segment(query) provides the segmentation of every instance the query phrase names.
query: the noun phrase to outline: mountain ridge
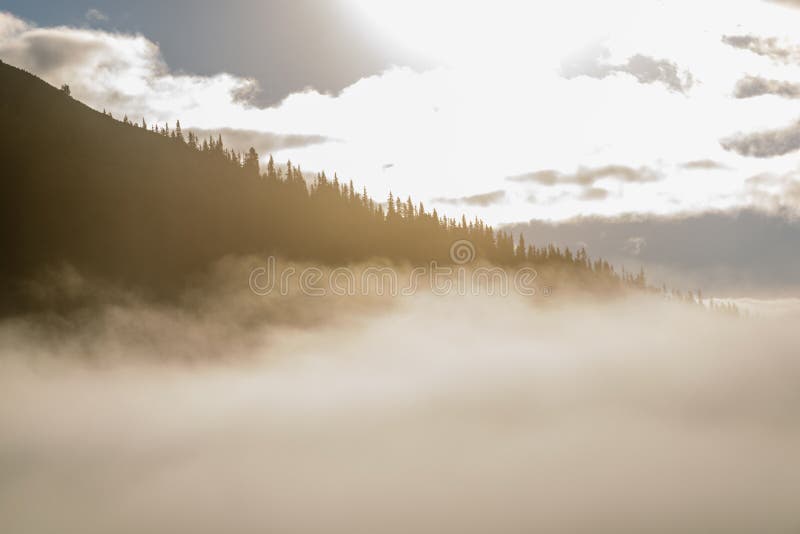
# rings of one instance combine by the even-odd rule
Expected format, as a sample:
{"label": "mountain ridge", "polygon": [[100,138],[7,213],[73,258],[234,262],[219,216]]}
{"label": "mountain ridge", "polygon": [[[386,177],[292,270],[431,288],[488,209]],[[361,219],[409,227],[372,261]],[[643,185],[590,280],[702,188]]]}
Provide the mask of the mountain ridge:
{"label": "mountain ridge", "polygon": [[30,74],[3,63],[0,67],[0,154],[4,167],[0,203],[3,227],[0,243],[7,252],[0,263],[0,277],[7,293],[17,291],[19,281],[31,278],[46,267],[67,264],[86,276],[167,295],[181,291],[193,274],[200,273],[214,261],[228,255],[273,254],[296,260],[338,265],[378,258],[413,264],[432,261],[450,263],[449,250],[454,240],[469,239],[481,260],[507,267],[525,263],[554,265],[576,272],[590,286],[616,287],[623,283],[644,286],[644,279],[620,279],[609,264],[601,260],[592,261],[583,253],[549,247],[537,248],[475,220],[444,218],[411,201],[389,198],[385,208],[347,183],[318,174],[309,186],[299,168],[288,163],[285,173],[270,160],[265,173],[258,169],[258,155],[253,151],[244,159],[215,140],[199,142],[191,133],[189,143],[174,131],[144,128],[94,110]]}

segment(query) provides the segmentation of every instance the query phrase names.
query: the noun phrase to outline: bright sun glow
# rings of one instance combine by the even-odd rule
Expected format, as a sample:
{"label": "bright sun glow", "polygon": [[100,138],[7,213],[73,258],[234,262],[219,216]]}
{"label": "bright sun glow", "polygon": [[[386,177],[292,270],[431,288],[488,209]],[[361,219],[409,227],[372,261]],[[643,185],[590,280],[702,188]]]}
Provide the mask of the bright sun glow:
{"label": "bright sun glow", "polygon": [[615,15],[621,10],[630,13],[632,9],[641,9],[650,2],[623,0],[590,4],[568,0],[548,5],[546,10],[538,3],[501,0],[493,2],[463,2],[455,0],[346,0],[357,7],[376,32],[396,43],[419,54],[450,64],[494,62],[523,55],[531,60],[551,58],[554,50],[564,54],[603,36],[598,29],[608,32],[625,23]]}

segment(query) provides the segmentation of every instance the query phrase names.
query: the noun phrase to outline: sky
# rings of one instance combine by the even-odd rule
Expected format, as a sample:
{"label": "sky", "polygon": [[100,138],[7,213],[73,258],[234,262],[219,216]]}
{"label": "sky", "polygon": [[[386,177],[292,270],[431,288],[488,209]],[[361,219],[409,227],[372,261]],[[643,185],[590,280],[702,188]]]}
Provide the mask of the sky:
{"label": "sky", "polygon": [[616,217],[579,217],[556,223],[538,220],[515,224],[506,227],[516,235],[523,234],[526,242],[538,244],[551,243],[574,250],[584,247],[594,256],[604,258],[617,267],[636,273],[643,266],[652,285],[702,292],[705,296],[735,298],[751,297],[773,301],[800,297],[800,222],[789,217],[773,215],[754,208],[725,212],[708,211],[678,216],[652,216],[623,215]]}
{"label": "sky", "polygon": [[794,217],[800,204],[800,36],[800,1],[741,0],[736,2],[613,0],[601,3],[570,0],[545,5],[504,0],[466,3],[447,0],[367,0],[233,1],[224,7],[206,0],[162,2],[80,1],[65,3],[7,0],[0,4],[0,59],[33,72],[54,85],[69,83],[73,96],[96,108],[150,123],[181,121],[183,128],[208,133],[220,131],[239,150],[254,145],[265,160],[271,152],[279,162],[291,159],[307,172],[325,171],[368,188],[373,197],[408,196],[449,213],[480,216],[492,224],[630,214],[668,216],[745,208]]}

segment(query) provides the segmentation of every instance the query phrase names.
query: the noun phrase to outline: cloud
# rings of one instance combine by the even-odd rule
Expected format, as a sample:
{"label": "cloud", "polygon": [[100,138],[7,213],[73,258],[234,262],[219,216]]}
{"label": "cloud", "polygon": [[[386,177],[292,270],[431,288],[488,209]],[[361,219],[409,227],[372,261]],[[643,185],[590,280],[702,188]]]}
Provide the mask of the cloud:
{"label": "cloud", "polygon": [[608,48],[596,46],[581,54],[563,62],[561,67],[562,75],[569,79],[581,76],[588,76],[593,78],[602,79],[616,73],[623,73],[631,75],[636,78],[638,82],[643,84],[662,83],[672,91],[682,93],[688,91],[694,84],[693,76],[687,71],[680,73],[676,64],[669,61],[640,54],[632,55],[624,64],[613,64],[606,62],[610,55]]}
{"label": "cloud", "polygon": [[609,195],[609,191],[603,188],[595,187],[589,187],[584,189],[581,193],[578,198],[584,201],[593,201],[606,199]]}
{"label": "cloud", "polygon": [[0,40],[5,40],[14,36],[24,31],[28,28],[28,24],[24,21],[8,13],[0,11]]}
{"label": "cloud", "polygon": [[[607,165],[593,168],[583,167],[579,168],[575,173],[566,174],[550,169],[538,171],[507,177],[508,181],[523,183],[532,183],[540,186],[553,187],[567,185],[578,186],[579,190],[576,194],[564,191],[558,195],[557,199],[567,199],[571,198],[583,202],[604,200],[610,197],[610,193],[608,189],[594,185],[601,180],[612,180],[624,183],[649,183],[662,179],[659,173],[647,167],[634,168],[621,165]],[[536,202],[536,195],[530,195],[529,202]]]}
{"label": "cloud", "polygon": [[736,48],[749,51],[761,56],[767,57],[777,62],[788,63],[800,61],[800,47],[780,42],[777,38],[773,37],[766,38],[749,35],[723,35],[722,42]]}
{"label": "cloud", "polygon": [[563,175],[557,171],[553,170],[542,170],[533,172],[516,175],[507,177],[507,180],[515,182],[533,182],[542,185],[546,185],[550,186],[559,183]]}
{"label": "cloud", "polygon": [[243,130],[230,128],[210,129],[201,129],[191,128],[190,130],[202,139],[210,137],[216,138],[218,134],[222,135],[225,145],[244,152],[253,146],[260,155],[267,154],[287,149],[305,147],[334,141],[333,139],[318,135],[280,134],[250,130]]}
{"label": "cloud", "polygon": [[492,192],[456,198],[434,198],[433,202],[448,204],[476,206],[481,207],[485,207],[502,202],[506,197],[506,192],[503,190],[492,191]]}
{"label": "cloud", "polygon": [[658,173],[647,167],[634,168],[621,165],[609,165],[591,168],[581,167],[573,174],[564,174],[555,170],[543,170],[507,177],[508,181],[527,183],[535,183],[539,185],[550,186],[569,184],[585,186],[590,186],[603,179],[611,179],[627,183],[644,183],[658,181],[661,177]]}
{"label": "cloud", "polygon": [[773,213],[788,214],[795,218],[800,218],[800,175],[796,172],[791,172],[779,175],[763,173],[750,177],[745,183],[745,188],[749,201],[763,209]]}
{"label": "cloud", "polygon": [[[460,534],[530,532],[553,534],[608,534],[742,532],[788,533],[796,531],[800,425],[796,318],[766,321],[737,319],[655,299],[618,298],[606,303],[572,301],[556,290],[551,305],[534,305],[538,297],[438,297],[426,293],[399,299],[268,297],[196,289],[185,309],[142,302],[101,305],[69,317],[24,318],[0,323],[0,464],[2,471],[0,530],[5,533],[303,533]],[[226,290],[242,286],[227,278]]]}
{"label": "cloud", "polygon": [[734,93],[735,97],[741,99],[755,97],[769,94],[791,99],[796,99],[800,98],[800,84],[786,81],[767,79],[755,76],[747,76],[737,82]]}
{"label": "cloud", "polygon": [[695,160],[684,163],[680,165],[682,169],[693,170],[719,170],[728,168],[723,164],[714,160],[706,159],[700,160]]}
{"label": "cloud", "polygon": [[107,15],[95,8],[90,8],[85,15],[86,20],[90,22],[104,22],[109,20]]}
{"label": "cloud", "polygon": [[647,240],[643,237],[629,237],[625,242],[623,249],[627,252],[635,256],[640,255],[643,249],[647,245]]}
{"label": "cloud", "polygon": [[767,0],[776,3],[777,3],[786,5],[792,7],[800,8],[800,0]]}
{"label": "cloud", "polygon": [[61,27],[38,28],[6,13],[0,13],[0,58],[9,63],[32,72],[54,86],[69,84],[74,97],[87,103],[96,109],[107,109],[117,115],[127,114],[132,117],[145,117],[149,122],[181,119],[186,126],[222,126],[229,117],[241,114],[248,104],[241,101],[242,96],[257,90],[256,81],[223,73],[212,76],[198,76],[171,73],[162,59],[158,45],[141,35],[130,35],[96,30]]}
{"label": "cloud", "polygon": [[678,72],[677,66],[673,63],[665,60],[659,60],[643,55],[636,55],[629,58],[626,65],[617,67],[611,69],[622,72],[626,72],[635,76],[640,83],[651,83],[660,82],[664,84],[672,90],[678,92],[684,92],[691,88],[693,84],[693,78],[691,74],[687,72],[681,77]]}
{"label": "cloud", "polygon": [[741,133],[736,134],[720,141],[721,146],[726,150],[735,152],[743,156],[761,158],[767,158],[784,155],[800,149],[800,120],[791,125],[784,128],[769,130],[747,134]]}

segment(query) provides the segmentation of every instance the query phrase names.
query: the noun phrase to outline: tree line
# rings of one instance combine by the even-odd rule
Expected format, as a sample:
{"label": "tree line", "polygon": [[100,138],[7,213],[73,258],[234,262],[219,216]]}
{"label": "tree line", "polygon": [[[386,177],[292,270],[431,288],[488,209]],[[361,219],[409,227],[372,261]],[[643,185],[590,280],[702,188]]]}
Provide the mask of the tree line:
{"label": "tree line", "polygon": [[[515,238],[510,232],[496,230],[477,217],[473,219],[449,217],[408,197],[404,201],[390,192],[385,202],[381,203],[372,199],[365,188],[357,191],[352,180],[343,181],[335,173],[332,179],[324,172],[308,175],[290,161],[278,166],[271,155],[263,170],[259,155],[253,147],[242,153],[225,146],[221,135],[201,139],[192,132],[185,133],[178,120],[174,126],[131,122],[126,114],[122,123],[162,136],[204,156],[227,164],[260,182],[264,193],[264,209],[276,214],[274,228],[262,228],[277,253],[288,253],[293,257],[335,262],[359,261],[373,257],[416,263],[431,261],[450,263],[450,245],[456,240],[467,240],[475,246],[477,259],[503,267],[513,267],[522,265],[551,266],[591,274],[609,284],[643,289],[647,287],[644,270],[635,274],[616,271],[608,261],[600,258],[591,259],[584,248],[575,251],[552,244],[537,245],[526,242],[522,234]],[[303,214],[306,223],[294,227],[280,226],[290,212]]]}
{"label": "tree line", "polygon": [[452,218],[408,197],[403,200],[390,193],[384,202],[375,202],[364,188],[357,190],[352,180],[342,180],[337,174],[307,173],[291,161],[279,166],[270,155],[264,166],[254,147],[242,153],[225,145],[221,136],[200,138],[177,123],[172,126],[114,119],[109,112],[97,112],[28,73],[0,64],[0,123],[0,148],[7,179],[0,181],[0,244],[10,253],[0,258],[0,284],[7,293],[17,287],[15,281],[29,279],[46,266],[67,263],[87,274],[162,294],[176,294],[212,263],[227,255],[276,255],[290,260],[319,262],[333,266],[376,259],[408,264],[451,263],[450,248],[455,241],[468,240],[475,249],[477,261],[510,268],[527,264],[558,282],[595,291],[628,288],[659,292],[649,286],[644,272],[619,272],[604,259],[591,259],[583,248],[575,251],[544,243],[531,243],[502,229],[496,230],[479,219]]}

